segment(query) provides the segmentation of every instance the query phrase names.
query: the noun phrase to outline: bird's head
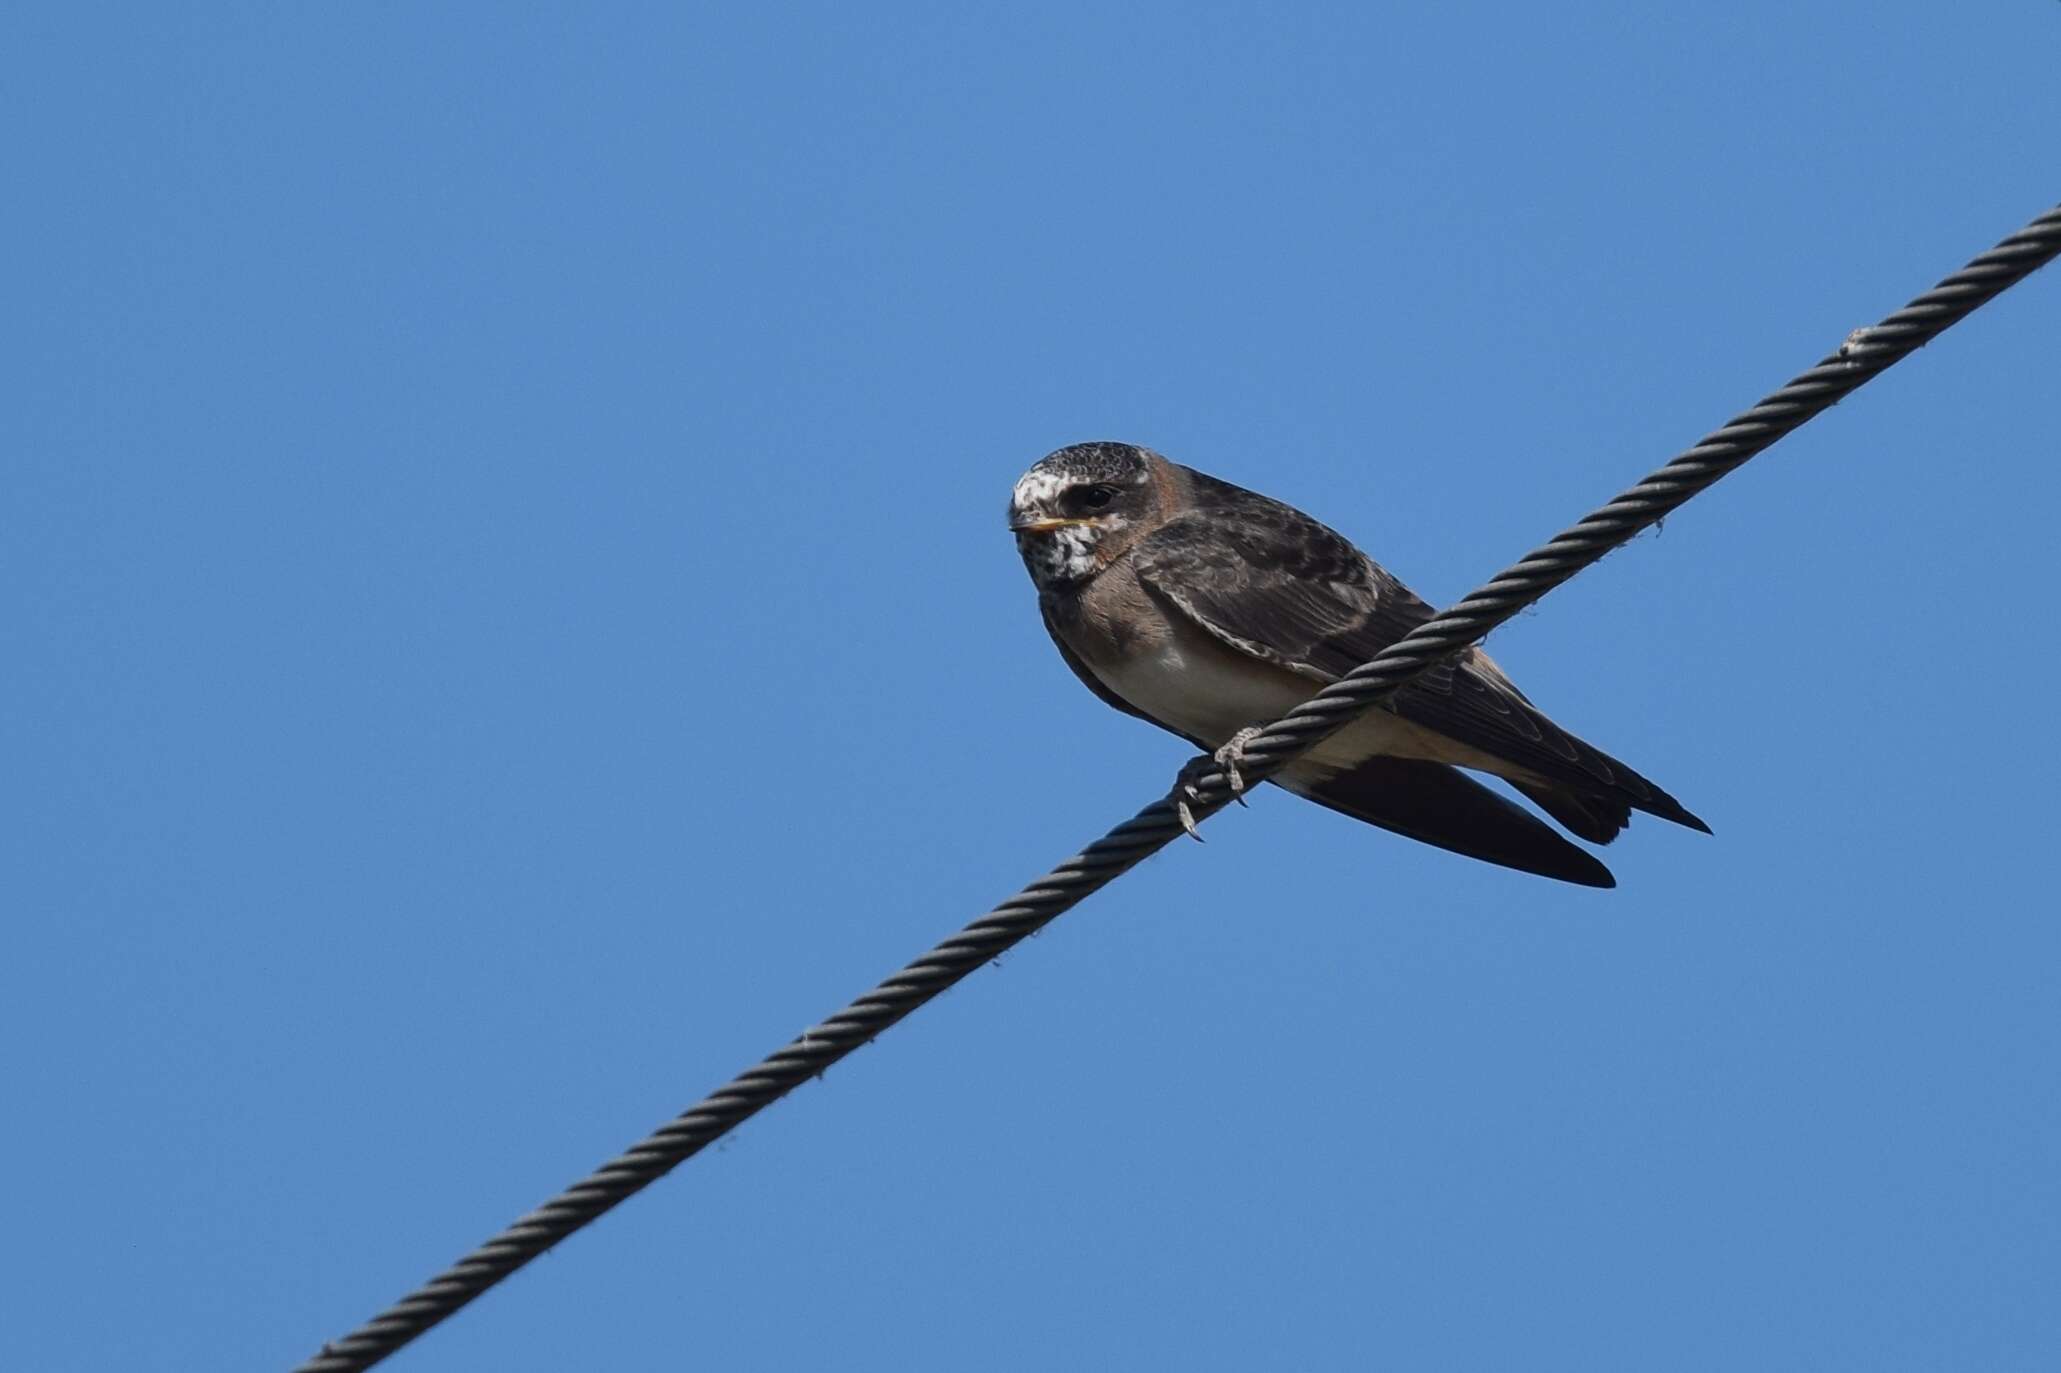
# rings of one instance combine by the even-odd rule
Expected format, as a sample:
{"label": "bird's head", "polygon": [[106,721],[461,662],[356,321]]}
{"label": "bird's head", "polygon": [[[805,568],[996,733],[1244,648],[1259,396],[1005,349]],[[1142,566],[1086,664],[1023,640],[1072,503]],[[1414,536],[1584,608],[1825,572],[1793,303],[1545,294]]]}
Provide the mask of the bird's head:
{"label": "bird's head", "polygon": [[1160,518],[1158,470],[1166,461],[1146,449],[1117,442],[1092,442],[1062,448],[1041,459],[1019,478],[1012,493],[1007,520],[1030,575],[1040,589],[1059,588],[1087,581],[1126,553]]}

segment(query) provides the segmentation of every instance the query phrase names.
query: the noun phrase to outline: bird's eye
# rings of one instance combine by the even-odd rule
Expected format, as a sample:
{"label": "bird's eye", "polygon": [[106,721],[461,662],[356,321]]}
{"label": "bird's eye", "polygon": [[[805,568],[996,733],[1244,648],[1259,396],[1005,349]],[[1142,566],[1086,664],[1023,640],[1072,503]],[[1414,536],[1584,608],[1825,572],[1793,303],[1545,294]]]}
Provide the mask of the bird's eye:
{"label": "bird's eye", "polygon": [[1115,488],[1105,485],[1096,485],[1086,488],[1079,498],[1080,504],[1087,509],[1101,509],[1107,507],[1115,498],[1118,493]]}

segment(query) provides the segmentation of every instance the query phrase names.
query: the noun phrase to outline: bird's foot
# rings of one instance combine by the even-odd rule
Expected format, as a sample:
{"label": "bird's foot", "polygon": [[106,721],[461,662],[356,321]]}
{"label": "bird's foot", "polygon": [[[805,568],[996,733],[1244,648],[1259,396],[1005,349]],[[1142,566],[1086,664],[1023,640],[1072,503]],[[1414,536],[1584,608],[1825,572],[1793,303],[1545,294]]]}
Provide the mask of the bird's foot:
{"label": "bird's foot", "polygon": [[1246,805],[1243,794],[1247,788],[1239,767],[1244,760],[1245,747],[1264,732],[1262,726],[1248,726],[1239,730],[1222,746],[1209,756],[1225,773],[1235,800],[1241,805]]}
{"label": "bird's foot", "polygon": [[1199,781],[1213,770],[1221,770],[1228,781],[1233,799],[1241,805],[1247,804],[1244,798],[1246,785],[1238,765],[1244,760],[1244,747],[1263,731],[1257,726],[1249,726],[1240,730],[1213,753],[1197,756],[1184,765],[1177,777],[1171,796],[1184,831],[1197,842],[1203,842],[1190,804],[1200,801]]}

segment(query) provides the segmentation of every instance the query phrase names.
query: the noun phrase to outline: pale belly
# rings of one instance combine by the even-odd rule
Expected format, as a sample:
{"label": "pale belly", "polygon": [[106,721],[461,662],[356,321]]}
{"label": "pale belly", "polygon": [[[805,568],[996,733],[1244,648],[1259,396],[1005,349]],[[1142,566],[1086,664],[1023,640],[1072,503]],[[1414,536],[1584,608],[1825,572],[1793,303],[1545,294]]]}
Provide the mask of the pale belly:
{"label": "pale belly", "polygon": [[[1141,712],[1185,734],[1219,746],[1244,727],[1269,723],[1321,689],[1322,684],[1232,650],[1192,631],[1114,662],[1088,664],[1104,686]],[[1524,779],[1530,774],[1500,759],[1416,725],[1379,706],[1284,769],[1278,780],[1290,783],[1301,777],[1319,781],[1375,755],[1425,759]]]}

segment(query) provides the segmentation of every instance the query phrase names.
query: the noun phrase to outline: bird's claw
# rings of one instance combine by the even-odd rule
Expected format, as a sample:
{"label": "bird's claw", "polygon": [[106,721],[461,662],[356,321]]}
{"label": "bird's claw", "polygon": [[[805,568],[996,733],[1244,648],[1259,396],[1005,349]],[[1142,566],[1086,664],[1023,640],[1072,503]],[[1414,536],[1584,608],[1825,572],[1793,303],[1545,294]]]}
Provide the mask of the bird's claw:
{"label": "bird's claw", "polygon": [[1190,805],[1190,801],[1199,801],[1201,795],[1195,781],[1208,770],[1208,758],[1199,756],[1183,766],[1170,797],[1183,830],[1193,840],[1204,843]]}
{"label": "bird's claw", "polygon": [[1258,726],[1249,726],[1239,730],[1222,746],[1211,755],[1214,760],[1224,771],[1234,799],[1241,805],[1247,805],[1243,795],[1247,788],[1238,765],[1244,761],[1244,748],[1264,731]]}
{"label": "bird's claw", "polygon": [[1209,754],[1197,756],[1184,765],[1179,774],[1171,797],[1183,830],[1198,842],[1203,842],[1190,802],[1200,802],[1199,780],[1214,770],[1221,770],[1230,787],[1232,799],[1241,805],[1247,805],[1244,794],[1247,788],[1239,766],[1243,760],[1245,746],[1262,732],[1257,725],[1241,729],[1223,745]]}

